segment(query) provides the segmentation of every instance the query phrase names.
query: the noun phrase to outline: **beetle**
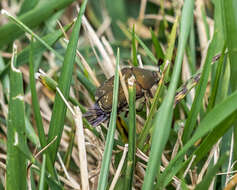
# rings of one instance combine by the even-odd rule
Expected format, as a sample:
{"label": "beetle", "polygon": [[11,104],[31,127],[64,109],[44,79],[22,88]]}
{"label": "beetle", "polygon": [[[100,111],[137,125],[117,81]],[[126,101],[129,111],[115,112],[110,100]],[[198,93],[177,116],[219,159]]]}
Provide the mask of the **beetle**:
{"label": "beetle", "polygon": [[[96,90],[95,97],[96,102],[95,103],[93,107],[89,109],[87,113],[84,114],[84,117],[88,120],[91,125],[96,126],[109,119],[112,108],[113,92],[113,90],[114,76],[107,80]],[[136,80],[135,82],[136,84],[136,100],[144,96],[145,92],[148,92],[149,95],[151,95],[151,91],[150,90],[153,86],[159,82],[160,76],[159,72],[136,67],[124,67],[121,71],[121,72],[124,77],[127,87],[128,85],[128,79],[132,76],[134,76]],[[122,112],[128,105],[126,99],[122,86],[119,83],[118,98],[118,113]]]}

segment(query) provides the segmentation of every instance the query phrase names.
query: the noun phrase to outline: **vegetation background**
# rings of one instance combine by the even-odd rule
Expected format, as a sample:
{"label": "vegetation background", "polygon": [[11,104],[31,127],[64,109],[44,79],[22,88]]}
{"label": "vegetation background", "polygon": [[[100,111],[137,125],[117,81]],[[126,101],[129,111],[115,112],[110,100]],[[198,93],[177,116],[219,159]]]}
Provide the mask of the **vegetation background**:
{"label": "vegetation background", "polygon": [[[222,189],[229,190],[235,187],[237,183],[236,165],[237,155],[237,77],[237,0],[113,0],[49,0],[0,0],[0,7],[0,178],[0,189],[101,189]],[[124,91],[127,92],[128,114],[122,113],[117,119],[118,84],[125,81],[119,75],[120,68],[127,65],[155,70],[160,69],[161,79],[153,90],[153,98],[143,98],[144,105],[140,111],[136,111],[135,102],[136,91],[132,80]],[[113,90],[113,104],[109,123],[94,128],[81,116],[95,103],[95,91],[105,80],[114,75],[114,83],[109,90]]]}

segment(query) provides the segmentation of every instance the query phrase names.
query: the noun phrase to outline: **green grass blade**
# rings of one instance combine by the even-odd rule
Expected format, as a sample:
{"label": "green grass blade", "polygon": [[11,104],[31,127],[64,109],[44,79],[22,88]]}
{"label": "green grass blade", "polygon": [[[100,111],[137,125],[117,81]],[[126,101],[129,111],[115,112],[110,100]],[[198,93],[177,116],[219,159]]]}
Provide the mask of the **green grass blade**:
{"label": "green grass blade", "polygon": [[187,143],[171,161],[159,179],[162,183],[162,187],[168,184],[173,176],[175,175],[182,166],[180,166],[181,161],[182,162],[184,154],[186,153],[189,148],[191,148],[196,141],[201,138],[207,134],[212,130],[213,130],[222,122],[227,118],[233,114],[237,109],[237,105],[232,103],[237,101],[237,92],[234,92],[233,94],[228,97],[221,103],[215,106],[215,108],[211,110],[201,122],[197,129],[197,130],[193,136]]}
{"label": "green grass blade", "polygon": [[160,44],[158,40],[158,36],[157,38],[154,32],[151,28],[150,30],[152,37],[152,41],[155,49],[157,60],[161,59],[164,60],[164,56],[165,57],[162,49]]}
{"label": "green grass blade", "polygon": [[111,159],[113,145],[114,141],[114,137],[116,126],[117,110],[118,98],[119,78],[118,69],[120,60],[119,57],[120,57],[119,48],[117,52],[116,66],[116,70],[114,78],[113,98],[112,111],[110,118],[109,125],[108,133],[107,134],[105,148],[103,156],[99,178],[97,190],[102,190],[106,189],[108,181],[107,183],[107,181],[109,169],[109,167]]}
{"label": "green grass blade", "polygon": [[214,106],[216,102],[217,93],[220,79],[221,75],[221,73],[223,70],[224,57],[225,55],[226,47],[224,47],[222,51],[222,53],[220,58],[218,62],[218,66],[217,67],[215,76],[214,81],[214,82],[211,93],[209,100],[209,103],[207,108],[207,112],[214,107]]}
{"label": "green grass blade", "polygon": [[207,17],[205,9],[205,8],[202,4],[201,9],[202,19],[204,24],[206,35],[208,40],[210,40],[210,33],[209,26],[207,21]]}
{"label": "green grass blade", "polygon": [[141,39],[135,34],[135,37],[138,42],[142,47],[146,53],[148,57],[149,57],[152,62],[156,64],[157,62],[157,61],[154,55],[153,54]]}
{"label": "green grass blade", "polygon": [[46,170],[45,172],[46,164],[46,156],[44,153],[43,158],[40,174],[40,179],[39,186],[39,190],[43,190],[44,189],[45,181],[45,174]]}
{"label": "green grass blade", "polygon": [[[76,52],[80,29],[82,17],[84,13],[87,2],[87,0],[84,0],[77,19],[72,32],[68,46],[66,51],[62,69],[58,84],[58,86],[65,98],[68,99],[70,86],[72,77],[73,68]],[[53,108],[48,137],[48,142],[52,141],[56,136],[58,137],[54,143],[50,146],[48,150],[50,154],[49,154],[52,161],[53,162],[55,161],[58,148],[60,142],[64,124],[64,121],[66,113],[66,106],[58,93],[56,93],[55,102]]]}
{"label": "green grass blade", "polygon": [[30,84],[32,99],[32,105],[33,107],[36,124],[36,125],[38,132],[40,142],[41,146],[42,147],[46,146],[47,142],[46,137],[44,131],[44,129],[42,119],[40,112],[40,108],[37,96],[36,87],[35,77],[34,68],[34,54],[33,56],[34,48],[34,44],[33,39],[31,43],[31,48],[29,61],[30,79]]}
{"label": "green grass blade", "polygon": [[180,29],[180,33],[178,46],[178,50],[175,62],[174,69],[171,80],[169,89],[167,94],[160,108],[158,113],[155,117],[154,122],[154,133],[153,131],[151,150],[147,168],[142,189],[152,189],[153,187],[155,178],[159,171],[161,155],[169,136],[170,126],[171,128],[171,122],[173,110],[173,106],[175,93],[178,83],[178,81],[181,69],[182,61],[187,40],[190,29],[191,23],[191,19],[193,14],[194,0],[184,1],[184,6],[183,8]]}
{"label": "green grass blade", "polygon": [[190,59],[189,63],[190,69],[192,76],[196,71],[196,57],[195,44],[196,46],[195,39],[195,33],[194,22],[194,18],[191,26],[190,34],[189,43],[190,55]]}
{"label": "green grass blade", "polygon": [[130,78],[128,82],[129,101],[129,122],[128,141],[128,155],[126,172],[125,177],[124,189],[130,190],[131,188],[132,190],[133,178],[135,166],[135,161],[136,143],[136,139],[135,141],[136,135],[136,110],[135,106],[136,90],[134,81],[135,82],[134,78]]}
{"label": "green grass blade", "polygon": [[8,189],[26,189],[27,185],[26,181],[27,177],[26,170],[26,157],[22,153],[16,146],[26,147],[25,124],[25,115],[23,95],[23,86],[22,73],[15,68],[16,58],[16,47],[13,47],[13,53],[11,65],[10,76],[10,91],[9,108],[8,119],[7,142],[7,164],[6,187]]}
{"label": "green grass blade", "polygon": [[133,64],[134,66],[138,66],[137,53],[136,44],[135,33],[134,29],[135,31],[135,27],[133,24],[132,37],[132,56]]}
{"label": "green grass blade", "polygon": [[[30,11],[23,15],[18,18],[26,25],[30,28],[35,28],[33,27],[37,26],[43,22],[53,14],[55,13],[55,10],[59,10],[67,6],[73,2],[75,0],[62,0],[60,1],[56,0],[53,0],[49,1],[45,1]],[[0,28],[0,47],[7,44],[11,42],[24,33],[24,31],[20,30],[19,29],[14,23],[10,23],[5,25]]]}
{"label": "green grass blade", "polygon": [[[10,76],[6,75],[3,77],[2,78],[0,74],[0,78],[2,85],[3,91],[6,96],[9,97],[9,90],[10,82],[9,77]],[[5,69],[6,66],[3,58],[0,56],[0,73],[2,73]]]}

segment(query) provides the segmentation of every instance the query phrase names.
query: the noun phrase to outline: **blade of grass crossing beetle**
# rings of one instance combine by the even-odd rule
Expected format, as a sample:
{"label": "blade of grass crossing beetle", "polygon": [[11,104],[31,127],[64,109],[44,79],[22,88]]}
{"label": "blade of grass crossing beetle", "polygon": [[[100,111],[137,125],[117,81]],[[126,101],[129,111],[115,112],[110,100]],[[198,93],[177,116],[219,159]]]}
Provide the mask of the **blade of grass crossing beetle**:
{"label": "blade of grass crossing beetle", "polygon": [[26,181],[27,177],[26,170],[26,158],[23,154],[16,146],[26,147],[25,124],[25,115],[23,95],[23,85],[22,74],[19,70],[15,68],[16,60],[16,47],[14,43],[13,48],[13,54],[11,63],[10,76],[10,91],[9,108],[8,119],[7,142],[7,159],[6,166],[7,164],[6,175],[6,189],[27,189]]}
{"label": "blade of grass crossing beetle", "polygon": [[[81,23],[81,20],[84,13],[87,2],[87,0],[84,0],[82,5],[72,32],[68,46],[66,51],[62,69],[58,84],[58,86],[65,98],[68,99],[70,86],[72,77],[74,63],[79,35]],[[56,93],[55,101],[54,104],[53,109],[48,136],[48,142],[52,141],[57,135],[57,138],[55,142],[50,146],[48,151],[51,153],[46,156],[50,156],[53,163],[55,160],[58,148],[60,142],[64,124],[64,121],[66,113],[66,106],[58,93]]]}
{"label": "blade of grass crossing beetle", "polygon": [[147,168],[146,171],[144,181],[142,188],[143,190],[148,189],[153,189],[154,182],[157,175],[159,171],[161,155],[165,146],[166,142],[168,138],[171,125],[174,98],[176,90],[181,69],[182,61],[186,44],[190,30],[191,20],[193,14],[194,0],[190,0],[184,2],[182,13],[180,29],[180,34],[178,44],[178,50],[176,58],[173,72],[168,92],[159,110],[158,114],[155,115],[154,122],[154,133],[153,131],[151,150]]}
{"label": "blade of grass crossing beetle", "polygon": [[[169,67],[169,65],[164,65],[165,69],[164,67],[163,72],[156,91],[154,100],[151,106],[151,108],[148,116],[146,120],[143,128],[142,131],[139,136],[138,141],[138,149],[139,147],[142,151],[144,147],[143,146],[152,126],[151,123],[156,110],[157,110],[158,101],[160,96],[161,90],[163,86],[165,76],[167,76],[167,67]],[[167,53],[166,58],[164,64],[169,63],[171,62],[174,46],[175,41],[176,37],[176,33],[178,21],[178,19],[176,19],[176,21],[172,28],[172,29],[169,40],[169,44]]]}
{"label": "blade of grass crossing beetle", "polygon": [[128,81],[129,100],[129,123],[128,142],[128,155],[126,172],[125,177],[124,189],[130,190],[131,189],[132,189],[135,164],[136,140],[135,141],[136,135],[136,112],[135,103],[136,93],[135,82],[135,78],[133,77],[131,77]]}
{"label": "blade of grass crossing beetle", "polygon": [[111,161],[112,151],[114,141],[114,137],[116,126],[117,110],[118,98],[119,78],[118,69],[120,60],[119,57],[120,57],[119,48],[117,52],[116,65],[116,70],[114,79],[114,83],[113,96],[112,112],[110,117],[108,133],[107,134],[105,148],[103,156],[99,178],[97,190],[103,190],[107,188],[107,184],[110,161]]}

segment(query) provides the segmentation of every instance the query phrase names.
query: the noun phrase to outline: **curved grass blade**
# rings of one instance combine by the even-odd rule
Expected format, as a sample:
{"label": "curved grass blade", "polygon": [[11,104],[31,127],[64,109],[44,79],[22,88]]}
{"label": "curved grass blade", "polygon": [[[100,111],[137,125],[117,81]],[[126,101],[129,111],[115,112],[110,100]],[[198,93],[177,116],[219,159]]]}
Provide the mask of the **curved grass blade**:
{"label": "curved grass blade", "polygon": [[[61,91],[66,99],[68,99],[70,86],[72,77],[73,68],[76,52],[80,29],[82,16],[83,16],[87,2],[87,0],[84,0],[77,19],[72,32],[68,46],[66,52],[60,77],[59,79],[58,86]],[[55,160],[58,148],[60,142],[64,124],[64,121],[66,113],[66,106],[58,93],[56,93],[55,102],[53,108],[48,137],[48,143],[56,137],[54,136],[58,136],[56,142],[49,147],[47,156],[51,156],[50,157],[53,163]]]}
{"label": "curved grass blade", "polygon": [[102,190],[106,189],[107,185],[107,181],[109,169],[109,167],[111,159],[113,145],[114,141],[114,137],[116,126],[117,111],[118,97],[119,77],[118,70],[120,59],[119,60],[120,55],[119,48],[117,52],[116,65],[116,70],[114,78],[113,98],[113,103],[111,117],[110,115],[109,127],[106,139],[105,149],[104,151],[103,158],[99,178],[97,190]]}
{"label": "curved grass blade", "polygon": [[[190,0],[184,2],[184,6],[183,8],[181,21],[180,32],[178,47],[178,51],[175,62],[174,69],[171,80],[167,95],[164,100],[159,110],[158,114],[156,114],[154,121],[154,133],[153,131],[151,150],[147,168],[144,180],[144,183],[142,187],[143,190],[148,189],[152,189],[154,184],[155,179],[159,171],[161,155],[168,139],[171,126],[171,122],[173,113],[173,105],[175,93],[178,83],[178,81],[181,69],[182,61],[187,40],[190,29],[192,18],[193,13],[194,1]],[[158,185],[161,189],[163,188],[159,185]],[[158,184],[159,182],[161,180],[158,180]]]}

